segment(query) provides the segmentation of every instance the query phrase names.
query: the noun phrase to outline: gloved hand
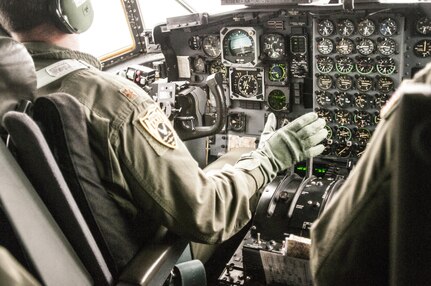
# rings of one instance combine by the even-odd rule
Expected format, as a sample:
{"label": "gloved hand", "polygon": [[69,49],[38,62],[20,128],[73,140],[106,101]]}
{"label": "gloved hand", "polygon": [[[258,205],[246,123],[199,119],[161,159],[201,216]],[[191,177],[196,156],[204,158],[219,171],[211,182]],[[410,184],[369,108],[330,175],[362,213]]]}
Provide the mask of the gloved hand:
{"label": "gloved hand", "polygon": [[272,136],[276,129],[277,121],[275,116],[274,113],[270,113],[265,124],[263,132],[261,134],[258,146],[258,149],[263,147],[266,141]]}
{"label": "gloved hand", "polygon": [[[236,163],[235,167],[251,172],[255,172],[254,169],[259,169],[264,178],[263,185],[274,179],[277,173],[286,169],[296,163],[318,155],[324,150],[323,144],[318,144],[327,137],[327,130],[324,128],[326,124],[325,120],[318,117],[316,113],[312,112],[304,115],[296,119],[273,133],[269,138],[262,140],[256,150],[246,155],[242,156],[240,160]],[[270,116],[264,129],[265,136],[267,136],[273,126],[273,121]]]}

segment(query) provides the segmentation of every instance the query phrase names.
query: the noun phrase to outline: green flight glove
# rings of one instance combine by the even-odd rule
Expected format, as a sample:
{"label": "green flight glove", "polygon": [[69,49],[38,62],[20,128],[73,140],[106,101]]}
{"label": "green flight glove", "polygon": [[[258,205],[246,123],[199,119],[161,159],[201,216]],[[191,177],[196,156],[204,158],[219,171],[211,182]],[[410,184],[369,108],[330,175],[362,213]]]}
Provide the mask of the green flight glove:
{"label": "green flight glove", "polygon": [[261,187],[274,179],[278,172],[282,171],[290,167],[294,164],[308,158],[316,156],[323,152],[324,148],[323,144],[318,144],[325,139],[328,131],[324,128],[326,124],[325,120],[318,117],[316,113],[312,112],[304,115],[296,119],[285,126],[274,132],[270,131],[275,129],[274,123],[275,117],[269,116],[263,132],[264,136],[261,140],[257,149],[250,153],[242,156],[240,160],[236,163],[235,167],[254,173],[258,168],[263,176],[263,182],[258,182],[257,186]]}
{"label": "green flight glove", "polygon": [[272,136],[276,129],[277,124],[277,120],[275,115],[273,114],[275,113],[270,113],[265,124],[264,129],[261,134],[258,146],[258,150],[259,149],[264,146],[265,142]]}

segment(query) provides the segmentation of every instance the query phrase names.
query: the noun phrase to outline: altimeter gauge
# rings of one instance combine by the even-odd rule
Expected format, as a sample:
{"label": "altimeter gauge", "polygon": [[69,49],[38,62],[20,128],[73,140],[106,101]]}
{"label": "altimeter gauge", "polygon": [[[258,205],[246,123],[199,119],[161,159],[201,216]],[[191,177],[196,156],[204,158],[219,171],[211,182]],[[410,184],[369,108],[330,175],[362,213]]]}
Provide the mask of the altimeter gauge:
{"label": "altimeter gauge", "polygon": [[262,50],[265,55],[270,59],[275,60],[283,58],[285,54],[285,40],[283,36],[279,34],[265,34],[262,38]]}

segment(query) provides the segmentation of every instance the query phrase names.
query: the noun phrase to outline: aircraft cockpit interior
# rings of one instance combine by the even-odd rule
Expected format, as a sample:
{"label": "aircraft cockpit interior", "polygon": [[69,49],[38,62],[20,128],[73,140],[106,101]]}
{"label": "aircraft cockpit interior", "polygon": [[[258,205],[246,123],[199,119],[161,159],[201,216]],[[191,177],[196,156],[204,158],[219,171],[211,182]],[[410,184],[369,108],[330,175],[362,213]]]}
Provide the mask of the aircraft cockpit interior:
{"label": "aircraft cockpit interior", "polygon": [[[2,224],[0,246],[5,247],[41,285],[180,285],[189,286],[280,285],[307,286],[316,285],[310,270],[311,231],[314,222],[337,200],[340,190],[359,164],[366,166],[362,159],[379,131],[380,122],[384,119],[382,108],[401,90],[405,93],[426,95],[424,101],[402,103],[410,107],[400,127],[402,140],[412,139],[415,143],[393,158],[394,169],[400,167],[396,180],[408,190],[390,201],[413,221],[404,221],[392,234],[406,239],[391,248],[391,256],[399,246],[400,260],[390,266],[391,285],[428,285],[431,274],[426,271],[431,258],[429,227],[423,225],[431,215],[426,207],[431,198],[412,190],[430,191],[426,175],[431,157],[429,146],[430,120],[426,110],[431,92],[427,87],[403,89],[404,83],[419,73],[431,60],[431,1],[363,0],[220,0],[215,1],[159,0],[155,3],[139,0],[93,0],[94,21],[90,29],[80,35],[83,51],[97,55],[103,71],[133,82],[151,96],[172,124],[174,129],[200,167],[204,169],[215,165],[220,169],[225,164],[234,165],[240,155],[258,148],[267,120],[274,114],[276,119],[276,129],[282,128],[306,113],[313,112],[325,120],[327,135],[323,142],[324,150],[320,155],[297,163],[277,176],[259,192],[258,203],[249,224],[213,254],[204,265],[191,263],[176,267],[189,242],[175,236],[145,248],[121,271],[114,271],[103,247],[97,241],[105,230],[100,226],[100,233],[94,234],[92,225],[82,227],[80,214],[74,220],[72,230],[64,230],[62,225],[69,220],[62,215],[46,218],[57,203],[48,196],[35,199],[49,225],[55,224],[55,235],[61,243],[51,242],[62,265],[53,277],[46,263],[37,263],[43,255],[33,251],[35,236],[29,238],[14,206],[20,203],[12,199],[13,190],[0,191],[1,218],[10,222]],[[25,174],[17,177],[31,179],[24,186],[38,187],[22,165],[31,162],[31,154],[1,147],[2,160],[9,163],[18,153],[19,165],[11,163],[1,169],[24,169]],[[47,129],[50,123],[44,116],[62,103],[50,100],[36,100],[33,117]],[[11,129],[7,144],[25,127],[12,127],[13,116],[5,116],[4,124]],[[412,243],[422,247],[405,256],[412,232],[419,235]],[[12,185],[2,181],[15,177],[1,170],[2,185]],[[64,195],[71,215],[75,217],[75,204],[70,208],[68,195]],[[37,229],[38,222],[27,219],[29,229]],[[62,149],[53,149],[55,162]],[[44,134],[49,144],[57,139]],[[79,239],[85,240],[84,249],[79,249]],[[78,228],[80,238],[72,239]],[[78,6],[87,1],[72,1]],[[42,248],[49,253],[50,243]],[[349,285],[371,285],[353,282]],[[3,39],[11,37],[5,31]],[[414,200],[413,205],[403,205]]]}

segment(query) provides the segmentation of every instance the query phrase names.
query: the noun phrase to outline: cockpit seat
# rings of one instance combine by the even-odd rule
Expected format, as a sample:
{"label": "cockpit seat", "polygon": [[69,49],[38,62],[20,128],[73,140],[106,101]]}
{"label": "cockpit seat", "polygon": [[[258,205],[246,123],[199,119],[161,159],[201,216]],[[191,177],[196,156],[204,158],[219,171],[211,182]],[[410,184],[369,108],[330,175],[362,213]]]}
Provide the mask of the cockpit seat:
{"label": "cockpit seat", "polygon": [[[25,113],[10,111],[4,117],[3,123],[10,135],[16,151],[18,161],[37,192],[44,202],[94,281],[95,285],[113,285],[119,283],[130,285],[162,285],[186,246],[188,242],[163,229],[156,234],[151,245],[142,246],[140,242],[142,232],[123,218],[119,210],[103,188],[92,160],[82,111],[78,102],[72,97],[66,94],[53,94],[36,99],[33,110],[34,118],[38,124]],[[23,91],[31,94],[24,99],[33,99],[32,95],[35,87],[35,77],[31,59],[27,54],[26,61],[31,68],[28,77],[34,80]],[[22,50],[23,46],[8,38],[0,38],[0,54],[3,54],[3,47]],[[5,112],[14,108],[17,102],[13,94],[9,95],[11,103],[0,110]],[[0,74],[7,74],[13,79],[18,76],[5,68]],[[10,90],[11,86],[5,83],[2,89]],[[64,278],[69,279],[66,272]]]}

